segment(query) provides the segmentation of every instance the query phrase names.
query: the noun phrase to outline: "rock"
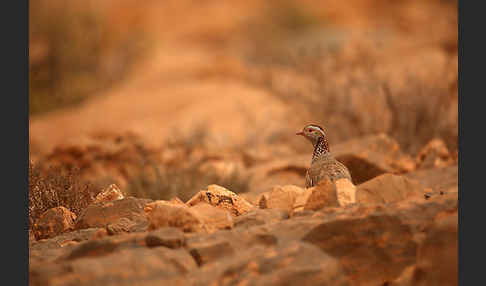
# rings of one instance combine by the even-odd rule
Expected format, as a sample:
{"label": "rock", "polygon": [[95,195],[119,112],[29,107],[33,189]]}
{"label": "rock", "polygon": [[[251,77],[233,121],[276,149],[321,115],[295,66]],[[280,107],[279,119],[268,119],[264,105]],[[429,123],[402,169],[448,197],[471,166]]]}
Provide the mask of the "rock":
{"label": "rock", "polygon": [[352,280],[359,281],[359,285],[381,285],[396,281],[406,268],[416,263],[418,246],[422,244],[433,225],[435,220],[457,211],[458,204],[457,194],[449,193],[441,196],[436,196],[428,200],[418,197],[413,197],[406,200],[390,203],[386,205],[360,205],[356,204],[345,208],[324,208],[314,214],[311,218],[299,217],[284,221],[272,226],[269,232],[279,237],[292,240],[301,240],[309,242],[319,247],[325,252],[338,259],[346,272]]}
{"label": "rock", "polygon": [[428,234],[423,244],[419,247],[417,255],[417,264],[411,280],[411,285],[423,286],[428,285],[458,285],[458,214],[456,213],[449,215],[445,218],[441,218],[432,228]]}
{"label": "rock", "polygon": [[120,200],[124,198],[123,194],[116,184],[112,184],[100,192],[95,198],[94,203],[99,203],[112,201],[116,200]]}
{"label": "rock", "polygon": [[335,207],[339,206],[339,203],[337,194],[336,185],[327,178],[323,179],[317,185],[304,191],[310,193],[308,196],[304,206],[304,210],[317,210],[321,209],[325,207]]}
{"label": "rock", "polygon": [[419,152],[416,158],[417,168],[423,169],[432,168],[445,167],[450,165],[454,163],[454,161],[449,151],[444,142],[440,139],[436,138],[427,143]]}
{"label": "rock", "polygon": [[74,222],[76,218],[75,214],[64,207],[60,206],[60,207],[51,208],[43,213],[35,223],[33,227],[34,236],[38,239],[50,238],[60,234],[64,232],[70,231],[74,229]]}
{"label": "rock", "polygon": [[[307,190],[298,196],[296,198],[293,206],[293,210],[291,214],[292,216],[298,214],[296,213],[300,213],[304,212],[304,208],[307,202],[307,201],[312,193],[313,192],[311,191],[315,189],[307,189]],[[262,201],[262,203],[265,203],[265,201]],[[314,188],[317,187],[316,185]]]}
{"label": "rock", "polygon": [[146,205],[145,210],[146,215],[149,222],[149,230],[154,230],[163,227],[176,227],[186,232],[203,231],[203,225],[201,220],[194,211],[190,209],[187,205],[182,205],[161,200],[157,200]]}
{"label": "rock", "polygon": [[154,231],[149,232],[145,239],[146,243],[148,247],[153,247],[162,246],[174,249],[182,247],[184,245],[185,241],[184,233],[180,229],[172,227],[163,227],[165,228],[160,228]]}
{"label": "rock", "polygon": [[174,204],[185,205],[185,204],[180,198],[176,197],[173,198],[168,201]]}
{"label": "rock", "polygon": [[289,212],[284,210],[274,209],[259,209],[257,208],[237,217],[234,220],[234,227],[243,227],[247,228],[252,226],[261,225],[269,223],[274,223],[279,221],[284,220],[289,218]]}
{"label": "rock", "polygon": [[298,197],[304,194],[307,191],[304,189],[293,185],[289,185],[281,186],[277,185],[268,193],[268,197],[262,196],[259,203],[260,208],[278,209],[286,211],[291,214],[293,211],[295,203]]}
{"label": "rock", "polygon": [[335,182],[337,195],[337,198],[340,206],[345,206],[350,205],[356,203],[356,193],[357,189],[355,185],[349,180],[345,178],[341,179],[340,179]]}
{"label": "rock", "polygon": [[98,227],[105,227],[111,224],[119,222],[120,218],[125,218],[135,223],[143,225],[147,223],[147,220],[145,216],[144,209],[145,205],[152,200],[146,199],[141,199],[132,197],[128,197],[123,199],[107,202],[92,204],[87,207],[76,220],[75,225],[76,229],[80,229]]}
{"label": "rock", "polygon": [[356,197],[356,201],[361,204],[377,204],[394,202],[417,196],[423,196],[424,193],[424,189],[420,183],[414,180],[408,179],[407,177],[393,174],[383,174],[357,186]]}
{"label": "rock", "polygon": [[194,242],[188,243],[188,249],[189,253],[193,256],[194,260],[197,262],[198,266],[201,266],[219,259],[226,256],[232,255],[236,252],[231,246],[229,242],[223,239],[215,241],[214,240],[208,241],[204,241]]}
{"label": "rock", "polygon": [[92,257],[104,256],[114,252],[118,248],[119,244],[111,240],[93,240],[85,242],[77,246],[67,255],[63,259],[69,260],[73,260],[81,258]]}
{"label": "rock", "polygon": [[195,205],[190,208],[204,225],[204,229],[209,232],[213,232],[220,229],[229,229],[233,228],[233,218],[227,210],[215,207],[206,203],[200,203]]}
{"label": "rock", "polygon": [[185,204],[173,203],[167,201],[160,200],[147,204],[145,209],[147,217],[149,221],[149,229],[152,230],[162,227],[176,227],[186,232],[197,232],[202,231],[213,232],[219,229],[228,229],[233,227],[233,219],[229,212],[225,209],[221,209],[213,206],[206,203],[202,203],[189,207]]}
{"label": "rock", "polygon": [[195,195],[188,201],[185,203],[189,206],[193,206],[202,202],[204,202],[216,207],[227,210],[234,216],[237,216],[247,212],[255,207],[254,206],[239,196],[223,187],[216,185],[209,185],[206,190],[200,191]]}
{"label": "rock", "polygon": [[195,285],[311,285],[349,285],[349,280],[344,274],[342,268],[335,259],[321,251],[316,247],[306,243],[294,241],[284,244],[267,247],[260,245],[254,246],[238,255],[228,256],[223,257],[216,263],[212,263],[205,265],[188,276],[188,284]]}
{"label": "rock", "polygon": [[268,233],[262,228],[256,227],[250,228],[239,228],[231,231],[225,230],[207,234],[193,235],[195,234],[186,234],[186,240],[185,247],[195,258],[199,265],[204,265],[218,261],[226,257],[242,253],[242,251],[257,245],[261,245],[266,247],[276,245],[278,241],[277,237]]}
{"label": "rock", "polygon": [[30,283],[33,285],[164,285],[167,283],[171,285],[183,285],[182,275],[186,275],[188,272],[196,270],[197,266],[191,255],[184,250],[180,249],[171,249],[163,247],[155,248],[134,248],[122,249],[110,253],[110,255],[96,256],[87,256],[82,259],[67,260],[54,264],[49,264],[35,263],[31,265],[29,270]]}
{"label": "rock", "polygon": [[430,188],[437,192],[450,190],[455,189],[457,193],[458,183],[458,165],[454,165],[448,167],[420,170],[406,174],[405,177],[418,181],[426,188]]}
{"label": "rock", "polygon": [[113,223],[108,224],[106,227],[107,233],[110,235],[114,235],[124,233],[139,232],[146,231],[148,227],[148,223],[147,221],[143,221],[135,222],[127,218],[123,217],[117,221]]}
{"label": "rock", "polygon": [[[87,236],[84,234],[72,236],[72,234],[79,231],[74,231],[59,235],[55,237],[47,239],[43,239],[36,241],[30,245],[29,250],[29,262],[34,262],[51,263],[57,261],[55,260],[64,255],[73,249],[74,245],[79,244],[82,239],[77,238],[80,236]],[[96,238],[90,234],[90,239],[96,239]]]}
{"label": "rock", "polygon": [[415,161],[410,157],[402,152],[397,142],[385,134],[382,133],[377,135],[371,135],[350,140],[334,146],[332,152],[337,160],[346,165],[350,172],[354,184],[357,185],[369,180],[384,173],[403,173],[415,170]]}
{"label": "rock", "polygon": [[[108,234],[104,228],[88,228],[90,229],[75,230],[71,232],[64,233],[49,239],[44,239],[36,241],[31,244],[29,254],[31,258],[54,258],[58,256],[58,252],[55,251],[56,250],[70,245],[88,240],[95,240],[106,236]],[[51,250],[54,250],[52,253]]]}
{"label": "rock", "polygon": [[415,261],[416,243],[412,240],[413,236],[410,227],[403,223],[398,216],[387,214],[376,214],[363,217],[359,216],[351,216],[340,218],[329,219],[314,227],[303,237],[303,241],[311,243],[337,259],[341,264],[346,275],[355,281],[359,281],[361,285],[382,285],[386,281],[392,281],[400,275],[403,269]]}

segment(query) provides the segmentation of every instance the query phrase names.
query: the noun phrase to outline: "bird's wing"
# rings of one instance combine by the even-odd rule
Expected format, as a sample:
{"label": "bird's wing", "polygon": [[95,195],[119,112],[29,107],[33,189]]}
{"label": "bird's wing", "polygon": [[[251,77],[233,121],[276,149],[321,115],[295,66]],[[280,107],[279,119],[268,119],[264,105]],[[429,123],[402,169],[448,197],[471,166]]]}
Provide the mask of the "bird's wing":
{"label": "bird's wing", "polygon": [[306,175],[305,188],[309,188],[313,186],[313,182],[312,179],[309,174],[309,169],[306,173]]}

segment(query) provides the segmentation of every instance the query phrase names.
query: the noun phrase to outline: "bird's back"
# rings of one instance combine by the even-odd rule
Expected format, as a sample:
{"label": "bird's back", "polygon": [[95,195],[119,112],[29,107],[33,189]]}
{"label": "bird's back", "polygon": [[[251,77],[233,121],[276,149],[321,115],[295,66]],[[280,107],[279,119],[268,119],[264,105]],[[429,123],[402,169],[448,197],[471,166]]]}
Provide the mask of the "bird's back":
{"label": "bird's back", "polygon": [[338,161],[333,157],[331,153],[321,154],[321,156],[315,160],[313,160],[310,167],[307,171],[306,178],[306,188],[308,188],[317,185],[319,181],[327,177],[333,182],[337,180],[342,178],[346,178],[352,181],[349,171],[345,165]]}

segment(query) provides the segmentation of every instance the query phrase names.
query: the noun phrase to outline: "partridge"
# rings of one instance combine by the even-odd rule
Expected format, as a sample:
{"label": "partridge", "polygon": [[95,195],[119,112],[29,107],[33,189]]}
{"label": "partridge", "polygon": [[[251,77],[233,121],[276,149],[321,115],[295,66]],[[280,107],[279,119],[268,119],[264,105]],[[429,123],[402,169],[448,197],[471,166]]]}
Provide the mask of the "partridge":
{"label": "partridge", "polygon": [[306,176],[305,188],[309,188],[315,186],[322,180],[327,177],[333,182],[344,178],[352,182],[351,176],[349,171],[345,165],[335,159],[330,151],[329,145],[323,128],[314,124],[310,124],[305,126],[302,131],[296,133],[296,135],[302,135],[312,143],[314,147],[314,150],[310,167],[307,171]]}

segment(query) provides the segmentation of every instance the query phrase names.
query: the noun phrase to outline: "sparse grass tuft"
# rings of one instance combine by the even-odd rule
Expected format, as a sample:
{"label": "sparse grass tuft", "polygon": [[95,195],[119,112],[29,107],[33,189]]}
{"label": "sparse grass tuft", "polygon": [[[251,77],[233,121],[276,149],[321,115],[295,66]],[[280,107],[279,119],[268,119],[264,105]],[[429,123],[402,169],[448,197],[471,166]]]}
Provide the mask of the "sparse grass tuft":
{"label": "sparse grass tuft", "polygon": [[192,197],[195,193],[211,184],[216,184],[224,187],[236,193],[243,193],[249,191],[249,178],[238,171],[235,171],[225,176],[220,175],[214,170],[202,170],[202,160],[182,167],[174,167],[174,166],[162,168],[158,166],[154,163],[150,163],[150,168],[145,168],[136,176],[129,181],[126,189],[128,194],[136,197],[168,200],[174,197],[178,197],[185,202]]}
{"label": "sparse grass tuft", "polygon": [[169,200],[174,197],[177,197],[184,201],[190,199],[195,193],[211,184],[216,184],[224,187],[236,193],[248,192],[249,188],[250,178],[237,169],[230,173],[222,174],[213,168],[209,168],[205,164],[212,158],[206,153],[210,138],[210,134],[207,123],[201,122],[194,125],[186,132],[181,132],[175,128],[171,133],[171,139],[165,143],[166,150],[173,152],[177,155],[161,164],[155,158],[151,158],[144,148],[139,148],[138,152],[140,160],[140,165],[136,167],[137,173],[129,178],[126,188],[126,193],[132,196],[144,198]]}
{"label": "sparse grass tuft", "polygon": [[34,222],[39,218],[42,213],[51,208],[63,206],[75,213],[77,215],[92,202],[94,198],[100,190],[94,187],[89,183],[82,180],[79,175],[79,170],[75,169],[64,170],[60,168],[50,168],[45,172],[41,171],[39,167],[35,166],[29,161],[29,227],[32,227]]}

